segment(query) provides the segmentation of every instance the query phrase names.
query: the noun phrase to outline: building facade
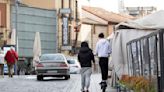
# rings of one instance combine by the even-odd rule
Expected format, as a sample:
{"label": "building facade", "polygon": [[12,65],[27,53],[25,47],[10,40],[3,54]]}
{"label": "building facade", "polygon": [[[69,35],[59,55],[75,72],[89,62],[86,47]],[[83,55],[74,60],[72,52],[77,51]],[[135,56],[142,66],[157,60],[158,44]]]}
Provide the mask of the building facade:
{"label": "building facade", "polygon": [[5,41],[9,40],[8,37],[8,31],[10,31],[10,11],[9,13],[10,9],[10,0],[0,0],[0,46],[2,46],[3,45]]}
{"label": "building facade", "polygon": [[79,41],[79,43],[83,41],[87,41],[92,49],[94,50],[92,51],[95,51],[95,47],[98,40],[98,36],[100,33],[104,33],[105,38],[107,38],[111,35],[114,30],[115,25],[120,24],[118,23],[123,22],[128,20],[132,20],[133,18],[132,16],[122,15],[120,14],[107,11],[104,9],[97,7],[83,6],[82,9],[81,24],[81,28],[78,41]]}
{"label": "building facade", "polygon": [[[45,53],[68,52],[72,50],[72,46],[73,44],[72,40],[76,38],[74,37],[75,33],[74,31],[75,21],[76,10],[75,6],[77,5],[77,0],[16,0],[19,2],[15,2],[15,0],[0,0],[0,5],[1,3],[5,4],[5,12],[3,6],[1,10],[0,11],[3,11],[3,14],[7,14],[2,16],[0,20],[5,18],[5,22],[3,19],[3,24],[0,29],[3,32],[5,32],[3,37],[3,41],[7,40],[7,44],[11,46],[11,36],[10,34],[14,31],[12,30],[16,29],[16,34],[17,40],[15,44],[20,58],[20,60],[27,60],[32,65],[33,54],[33,50],[34,38],[36,32],[40,32],[42,54]],[[0,7],[1,8],[1,4]]]}
{"label": "building facade", "polygon": [[49,1],[43,0],[22,0],[21,2],[24,4],[29,5],[33,7],[36,7],[46,9],[55,9],[57,12],[57,25],[58,35],[57,36],[58,40],[58,52],[68,51],[72,50],[72,45],[74,44],[73,40],[75,39],[75,35],[76,33],[74,32],[74,28],[76,25],[76,19],[75,21],[76,13],[76,7],[75,7],[78,1],[76,0],[47,0]]}
{"label": "building facade", "polygon": [[126,13],[132,16],[137,17],[142,17],[155,12],[156,11],[157,11],[156,7],[150,6],[152,7],[125,7],[125,13]]}
{"label": "building facade", "polygon": [[135,5],[134,7],[130,6],[127,6],[124,1],[125,0],[118,0],[119,13],[127,14],[133,16],[137,18],[146,16],[147,15],[155,12],[156,10],[157,12],[157,7],[148,5]]}
{"label": "building facade", "polygon": [[[75,33],[74,28],[76,26],[77,22],[76,18],[77,16],[77,12],[76,6],[78,1],[76,0],[47,0],[49,1],[43,0],[18,0],[18,12],[20,8],[20,6],[31,7],[41,9],[54,10],[56,11],[56,15],[55,15],[57,20],[56,21],[57,39],[57,48],[58,52],[68,51],[72,50],[72,47],[74,43],[76,31]],[[12,10],[11,10],[13,5],[14,8],[15,4],[15,0],[0,0],[0,17],[1,22],[0,30],[1,43],[3,43],[6,39],[7,43],[7,44],[11,44],[11,40],[9,36],[11,33],[11,32],[13,29],[11,20],[12,20],[11,14]],[[3,36],[1,36],[2,32],[3,34]]]}

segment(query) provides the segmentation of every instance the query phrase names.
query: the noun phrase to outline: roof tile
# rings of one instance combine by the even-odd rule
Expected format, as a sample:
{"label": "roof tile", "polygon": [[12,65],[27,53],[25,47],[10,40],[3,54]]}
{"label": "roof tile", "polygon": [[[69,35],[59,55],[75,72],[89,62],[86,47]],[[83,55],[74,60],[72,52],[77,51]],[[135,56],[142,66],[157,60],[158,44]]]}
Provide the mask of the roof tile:
{"label": "roof tile", "polygon": [[130,20],[135,18],[129,15],[118,14],[116,13],[110,12],[104,9],[97,7],[95,7],[83,6],[82,9],[92,14],[105,20],[109,22],[117,23],[124,22]]}

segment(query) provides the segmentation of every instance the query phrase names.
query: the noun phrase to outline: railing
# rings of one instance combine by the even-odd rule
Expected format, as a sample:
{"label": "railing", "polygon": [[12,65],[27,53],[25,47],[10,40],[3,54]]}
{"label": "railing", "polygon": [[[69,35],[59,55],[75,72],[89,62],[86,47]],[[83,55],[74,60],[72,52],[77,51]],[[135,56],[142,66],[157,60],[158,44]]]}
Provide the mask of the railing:
{"label": "railing", "polygon": [[164,39],[164,30],[159,30],[159,31],[152,33],[146,36],[140,37],[142,38],[135,39],[127,43],[128,65],[128,70],[129,76],[142,76],[147,80],[154,84],[154,88],[155,88],[153,92],[164,92]]}

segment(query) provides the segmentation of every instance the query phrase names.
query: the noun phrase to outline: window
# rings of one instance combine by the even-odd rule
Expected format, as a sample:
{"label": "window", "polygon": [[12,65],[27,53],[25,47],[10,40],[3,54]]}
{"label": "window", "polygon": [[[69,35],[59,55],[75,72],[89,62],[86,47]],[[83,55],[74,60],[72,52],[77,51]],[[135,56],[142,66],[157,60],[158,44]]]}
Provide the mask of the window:
{"label": "window", "polygon": [[48,61],[64,61],[64,59],[63,55],[55,54],[45,54],[41,56],[40,60],[41,62]]}

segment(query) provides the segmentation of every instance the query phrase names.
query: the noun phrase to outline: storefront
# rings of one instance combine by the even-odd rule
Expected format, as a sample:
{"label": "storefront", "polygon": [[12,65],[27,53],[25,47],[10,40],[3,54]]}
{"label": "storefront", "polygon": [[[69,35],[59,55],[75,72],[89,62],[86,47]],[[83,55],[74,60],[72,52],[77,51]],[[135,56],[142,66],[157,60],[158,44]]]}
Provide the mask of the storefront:
{"label": "storefront", "polygon": [[40,34],[41,52],[41,54],[48,53],[56,53],[58,48],[57,41],[58,40],[57,35],[57,15],[56,10],[48,9],[44,9],[32,7],[25,6],[23,5],[19,5],[16,10],[15,6],[11,6],[11,26],[12,30],[15,30],[16,27],[16,35],[15,40],[17,37],[17,40],[15,42],[18,54],[20,60],[18,61],[19,67],[22,63],[21,62],[29,61],[27,62],[30,63],[25,66],[29,65],[29,67],[32,67],[33,65],[33,58],[34,54],[33,52],[34,40],[36,32],[39,32]]}
{"label": "storefront", "polygon": [[[12,22],[11,20],[12,29],[14,29],[16,25],[17,27],[17,36],[18,40],[17,41],[17,45],[19,57],[26,57],[32,58],[33,56],[33,47],[35,35],[36,32],[40,32],[41,47],[42,53],[53,53],[57,52],[57,17],[56,10],[52,10],[36,8],[32,7],[22,6],[20,4],[17,10],[17,15],[16,12],[15,6],[12,6],[11,16]],[[15,19],[16,15],[17,17],[17,22]]]}

